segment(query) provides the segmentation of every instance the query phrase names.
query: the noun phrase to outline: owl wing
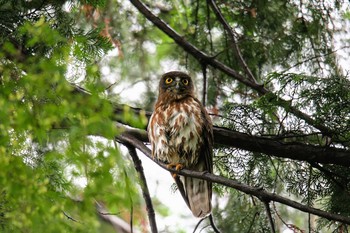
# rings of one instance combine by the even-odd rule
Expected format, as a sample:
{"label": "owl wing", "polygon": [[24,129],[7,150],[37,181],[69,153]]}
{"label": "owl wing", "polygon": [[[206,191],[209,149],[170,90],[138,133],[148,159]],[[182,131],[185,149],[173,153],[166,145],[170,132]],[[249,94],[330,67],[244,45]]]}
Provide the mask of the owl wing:
{"label": "owl wing", "polygon": [[[212,186],[211,182],[205,180],[189,177],[178,176],[175,180],[179,190],[189,208],[190,208],[194,216],[199,217],[204,217],[211,212],[211,206]],[[197,151],[195,152],[195,156],[198,156],[198,162],[187,169],[197,171],[206,171],[212,173],[213,167],[212,157],[213,141],[213,135],[212,124],[210,118],[205,109],[201,105],[201,117],[203,122],[202,127],[202,139]]]}

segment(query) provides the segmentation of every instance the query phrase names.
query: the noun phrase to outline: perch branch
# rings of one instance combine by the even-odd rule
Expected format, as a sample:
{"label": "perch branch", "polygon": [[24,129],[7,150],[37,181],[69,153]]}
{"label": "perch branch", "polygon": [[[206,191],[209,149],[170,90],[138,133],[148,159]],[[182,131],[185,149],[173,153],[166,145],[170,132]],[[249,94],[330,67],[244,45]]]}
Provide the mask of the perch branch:
{"label": "perch branch", "polygon": [[[214,138],[216,146],[233,147],[249,151],[262,153],[282,158],[287,158],[300,161],[306,161],[311,163],[334,164],[346,167],[350,167],[350,151],[345,149],[332,147],[326,147],[300,143],[294,142],[284,142],[283,139],[276,137],[266,137],[250,135],[225,128],[216,126],[214,129]],[[138,115],[142,114],[149,118],[152,113],[143,110],[139,108],[135,108],[125,105],[114,105],[114,120],[123,123],[122,117],[124,112],[127,109],[134,114]],[[126,126],[120,123],[117,123],[117,127],[122,129],[124,132],[129,134],[144,142],[148,142],[148,137],[146,131]],[[73,91],[77,94],[83,95],[85,99],[89,97],[89,93],[77,86],[73,86],[74,90]]]}
{"label": "perch branch", "polygon": [[[350,153],[348,150],[330,147],[324,147],[298,143],[287,143],[271,138],[258,136],[254,136],[220,127],[214,127],[214,140],[216,146],[220,146],[233,147],[249,151],[262,153],[275,156],[281,158],[285,158],[313,163],[330,164],[334,164],[346,167],[350,167]],[[147,131],[133,128],[116,122],[118,128],[124,133],[134,137],[143,142],[148,142]]]}
{"label": "perch branch", "polygon": [[[294,208],[304,212],[312,214],[331,220],[338,221],[343,223],[350,224],[350,217],[348,217],[337,214],[330,213],[319,209],[304,205],[295,201],[289,199],[276,194],[265,191],[263,188],[255,187],[250,186],[231,179],[209,173],[193,171],[185,169],[178,171],[175,169],[168,168],[166,165],[160,162],[156,162],[159,166],[171,172],[172,173],[176,173],[182,175],[206,180],[236,189],[247,194],[255,196],[261,200],[268,201],[268,202],[272,201],[280,203]],[[151,152],[149,148],[145,146],[142,142],[135,138],[126,134],[120,134],[117,139],[123,143],[131,145],[139,150],[151,159]]]}

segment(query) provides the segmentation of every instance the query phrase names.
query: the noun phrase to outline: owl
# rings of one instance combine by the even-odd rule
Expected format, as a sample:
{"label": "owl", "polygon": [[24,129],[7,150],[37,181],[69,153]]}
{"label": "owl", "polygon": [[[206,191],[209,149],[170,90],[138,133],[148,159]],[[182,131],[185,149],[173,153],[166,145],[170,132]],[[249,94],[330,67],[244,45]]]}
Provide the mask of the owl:
{"label": "owl", "polygon": [[[150,119],[148,127],[148,134],[152,149],[152,155],[154,159],[166,163],[168,167],[174,168],[178,170],[184,168],[195,171],[206,172],[212,173],[213,128],[211,120],[207,112],[199,100],[195,97],[193,81],[190,76],[185,73],[177,71],[173,71],[163,74],[159,83],[159,94],[155,106],[154,111]],[[202,218],[211,213],[211,206],[212,186],[211,182],[195,178],[178,175],[173,174],[179,190],[183,197],[187,205],[192,212],[194,216]]]}

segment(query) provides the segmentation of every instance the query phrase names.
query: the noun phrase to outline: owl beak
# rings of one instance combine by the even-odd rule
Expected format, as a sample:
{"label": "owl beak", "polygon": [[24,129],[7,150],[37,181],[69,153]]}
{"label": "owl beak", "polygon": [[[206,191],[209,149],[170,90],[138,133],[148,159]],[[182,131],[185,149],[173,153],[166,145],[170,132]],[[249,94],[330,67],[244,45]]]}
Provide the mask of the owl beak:
{"label": "owl beak", "polygon": [[176,82],[175,88],[178,90],[180,89],[180,83],[181,82],[177,81]]}

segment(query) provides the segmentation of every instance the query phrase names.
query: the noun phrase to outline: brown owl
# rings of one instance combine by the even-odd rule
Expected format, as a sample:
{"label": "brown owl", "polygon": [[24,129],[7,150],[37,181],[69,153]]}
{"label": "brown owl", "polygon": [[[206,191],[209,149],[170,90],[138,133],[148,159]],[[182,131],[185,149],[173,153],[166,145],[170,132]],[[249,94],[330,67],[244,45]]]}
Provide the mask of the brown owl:
{"label": "brown owl", "polygon": [[[148,128],[148,133],[152,148],[152,154],[153,158],[168,164],[169,167],[174,167],[178,170],[184,167],[185,168],[196,171],[206,171],[212,173],[212,159],[213,133],[211,120],[207,112],[200,102],[195,96],[194,91],[194,85],[190,76],[185,73],[177,71],[174,71],[163,74],[159,83],[159,93],[155,108],[150,120]],[[195,178],[173,175],[180,191],[186,203],[195,217],[204,217],[211,212],[212,184],[207,181]]]}

